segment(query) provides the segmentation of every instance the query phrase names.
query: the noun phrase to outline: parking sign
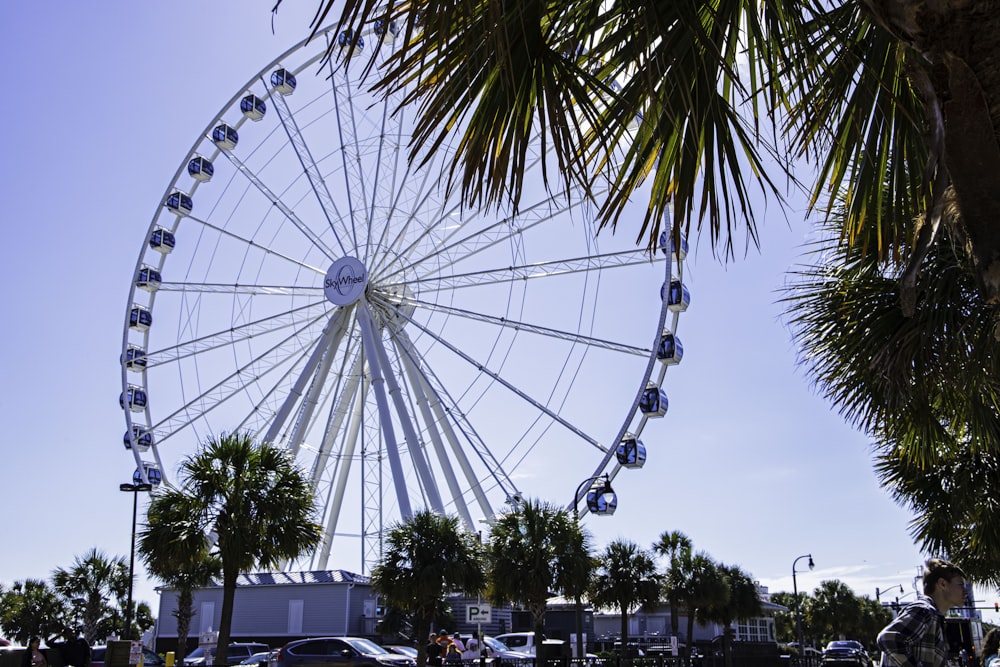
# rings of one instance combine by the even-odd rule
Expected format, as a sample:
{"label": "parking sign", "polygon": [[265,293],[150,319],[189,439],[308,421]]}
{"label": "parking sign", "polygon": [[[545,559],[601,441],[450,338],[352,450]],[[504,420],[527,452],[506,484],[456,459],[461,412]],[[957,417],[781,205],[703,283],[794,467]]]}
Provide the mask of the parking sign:
{"label": "parking sign", "polygon": [[487,624],[491,623],[491,607],[489,603],[483,602],[484,603],[469,604],[466,609],[466,622],[472,624]]}

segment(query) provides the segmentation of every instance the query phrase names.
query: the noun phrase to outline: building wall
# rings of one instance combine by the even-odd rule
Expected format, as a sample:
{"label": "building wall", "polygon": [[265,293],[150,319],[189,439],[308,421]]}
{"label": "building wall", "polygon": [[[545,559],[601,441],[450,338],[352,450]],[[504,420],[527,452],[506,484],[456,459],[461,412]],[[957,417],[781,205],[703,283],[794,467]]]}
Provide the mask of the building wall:
{"label": "building wall", "polygon": [[[234,641],[269,639],[272,646],[303,637],[341,635],[370,636],[374,628],[374,594],[368,584],[336,582],[328,583],[265,585],[238,587],[235,593],[231,635]],[[197,639],[201,634],[218,630],[221,617],[222,588],[209,588],[193,592],[195,615],[190,631],[191,639]],[[173,612],[177,607],[177,591],[163,590],[160,596],[157,630],[157,641],[177,638],[177,623]]]}

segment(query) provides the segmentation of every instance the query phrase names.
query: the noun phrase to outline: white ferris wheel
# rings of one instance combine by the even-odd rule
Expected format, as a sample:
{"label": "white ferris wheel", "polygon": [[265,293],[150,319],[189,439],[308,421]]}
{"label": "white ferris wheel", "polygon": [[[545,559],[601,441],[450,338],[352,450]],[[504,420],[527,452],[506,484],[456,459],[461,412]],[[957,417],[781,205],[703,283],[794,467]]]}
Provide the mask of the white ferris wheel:
{"label": "white ferris wheel", "polygon": [[[592,204],[575,194],[528,189],[517,212],[468,212],[445,186],[452,151],[444,145],[426,165],[408,161],[409,113],[394,99],[377,99],[360,76],[365,56],[343,68],[337,52],[352,39],[379,61],[393,50],[395,26],[376,25],[362,35],[323,33],[292,48],[247,81],[204,129],[180,165],[147,229],[133,274],[123,332],[120,401],[127,421],[124,442],[136,460],[135,482],[168,483],[178,461],[211,435],[242,430],[289,451],[312,480],[325,531],[323,543],[302,565],[325,570],[332,560],[355,559],[365,572],[378,560],[382,531],[423,507],[457,516],[469,530],[478,530],[506,503],[533,496],[556,502],[586,500],[578,514],[615,512],[609,481],[643,466],[647,451],[640,437],[649,419],[666,413],[665,372],[683,355],[676,328],[690,298],[681,280],[685,252],[664,239],[656,256],[609,231],[597,237]],[[543,156],[531,156],[524,182],[539,182]]]}

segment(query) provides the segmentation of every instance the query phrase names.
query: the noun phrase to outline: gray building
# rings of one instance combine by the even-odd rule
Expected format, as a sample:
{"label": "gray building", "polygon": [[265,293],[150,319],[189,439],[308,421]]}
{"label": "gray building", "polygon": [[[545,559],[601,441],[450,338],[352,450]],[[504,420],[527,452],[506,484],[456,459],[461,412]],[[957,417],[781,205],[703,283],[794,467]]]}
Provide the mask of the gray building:
{"label": "gray building", "polygon": [[[256,573],[242,575],[238,578],[232,621],[231,642],[255,641],[277,648],[291,640],[306,637],[344,635],[374,637],[378,612],[376,599],[368,577],[341,570]],[[219,581],[193,592],[195,616],[192,621],[188,643],[189,650],[200,644],[213,644],[220,623],[223,591]],[[154,649],[159,652],[175,650],[177,643],[177,622],[173,612],[177,609],[177,591],[168,587],[158,589],[160,593]]]}

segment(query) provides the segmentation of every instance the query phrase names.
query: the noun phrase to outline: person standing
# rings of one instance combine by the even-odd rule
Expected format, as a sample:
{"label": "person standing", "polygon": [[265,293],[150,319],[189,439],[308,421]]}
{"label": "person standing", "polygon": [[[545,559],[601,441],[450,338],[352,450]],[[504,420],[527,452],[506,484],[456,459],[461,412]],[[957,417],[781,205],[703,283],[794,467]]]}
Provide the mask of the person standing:
{"label": "person standing", "polygon": [[994,628],[987,632],[983,639],[982,652],[983,667],[1000,667],[1000,629]]}
{"label": "person standing", "polygon": [[444,650],[441,644],[437,643],[437,634],[431,633],[429,637],[429,642],[425,649],[427,660],[426,664],[431,667],[441,667],[443,660],[443,656]]}
{"label": "person standing", "polygon": [[923,594],[918,594],[915,601],[902,608],[898,616],[878,634],[877,643],[882,652],[881,667],[945,667],[948,660],[948,645],[944,631],[944,617],[951,608],[964,605],[966,594],[965,573],[957,566],[945,560],[935,558],[926,561],[923,576]]}
{"label": "person standing", "polygon": [[22,663],[23,667],[47,667],[47,662],[45,654],[40,649],[40,638],[36,637],[29,638],[28,647],[25,652]]}

